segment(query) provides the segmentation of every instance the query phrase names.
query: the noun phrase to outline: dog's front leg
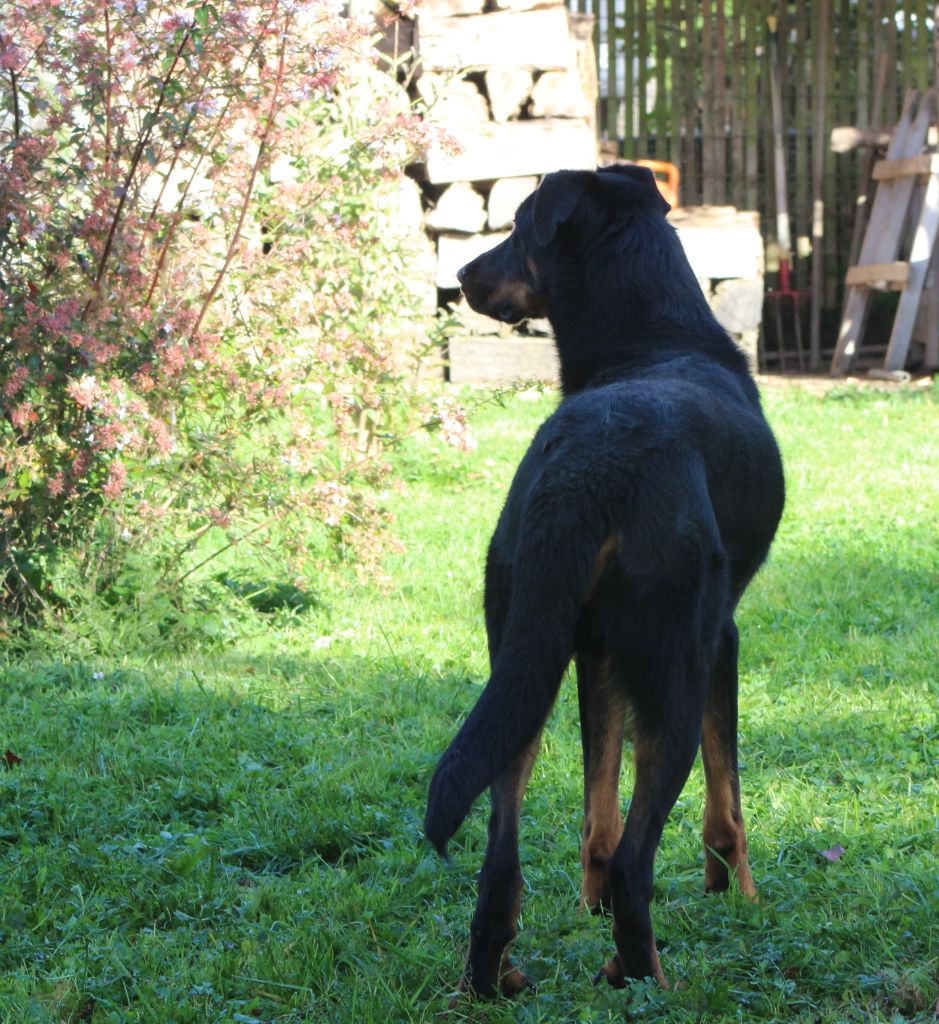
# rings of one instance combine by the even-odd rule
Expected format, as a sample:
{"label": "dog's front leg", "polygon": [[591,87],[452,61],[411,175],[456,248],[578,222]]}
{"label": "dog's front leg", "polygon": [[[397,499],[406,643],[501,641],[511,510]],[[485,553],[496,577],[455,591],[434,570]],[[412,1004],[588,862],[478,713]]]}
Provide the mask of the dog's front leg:
{"label": "dog's front leg", "polygon": [[493,997],[499,992],[509,997],[534,985],[509,959],[507,949],[517,932],[517,922],[520,911],[522,883],[518,846],[518,825],[522,800],[537,754],[541,733],[491,786],[491,812],[488,829],[488,844],[480,876],[477,904],[471,927],[471,938],[460,989],[485,998]]}

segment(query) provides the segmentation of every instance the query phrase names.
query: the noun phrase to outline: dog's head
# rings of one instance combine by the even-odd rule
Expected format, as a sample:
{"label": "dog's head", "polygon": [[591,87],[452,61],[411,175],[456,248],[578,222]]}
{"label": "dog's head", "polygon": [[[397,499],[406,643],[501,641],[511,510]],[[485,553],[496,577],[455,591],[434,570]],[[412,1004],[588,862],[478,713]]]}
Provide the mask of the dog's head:
{"label": "dog's head", "polygon": [[536,191],[519,205],[512,234],[506,240],[461,268],[456,274],[471,308],[502,322],[515,323],[527,318],[548,316],[554,286],[566,258],[581,256],[590,242],[609,227],[640,210],[663,218],[670,208],[660,194],[651,171],[641,166],[622,164],[595,171],[559,171],[546,176]]}

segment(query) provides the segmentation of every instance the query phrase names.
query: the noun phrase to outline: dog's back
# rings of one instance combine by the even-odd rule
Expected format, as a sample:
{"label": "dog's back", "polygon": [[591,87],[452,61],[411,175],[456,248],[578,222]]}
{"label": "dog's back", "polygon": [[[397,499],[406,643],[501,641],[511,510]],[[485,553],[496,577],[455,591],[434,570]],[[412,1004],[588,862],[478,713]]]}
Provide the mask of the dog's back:
{"label": "dog's back", "polygon": [[[529,760],[570,658],[577,656],[582,720],[596,719],[583,735],[588,784],[585,850],[590,819],[590,748],[613,743],[607,732],[628,706],[635,724],[637,767],[635,857],[627,851],[618,862],[628,876],[649,873],[661,826],[691,766],[712,692],[730,690],[729,673],[714,667],[733,659],[733,702],[718,711],[711,774],[734,779],[716,788],[710,816],[741,850],[732,808],[736,767],[736,634],[732,613],[745,587],[766,555],[782,511],[783,485],[779,455],[743,356],[714,319],[648,180],[629,171],[553,174],[519,211],[512,237],[462,271],[463,288],[473,307],[504,320],[547,314],[556,330],[564,399],[540,429],[518,469],[489,549],[486,580],[486,616],[492,666],[490,683],[440,762],[431,787],[425,833],[442,850],[482,788],[494,784],[489,863],[505,857],[499,824],[513,800],[501,794]],[[658,966],[650,930],[635,949],[617,933],[620,964],[607,973],[612,982]],[[606,877],[617,862],[605,850],[602,884],[622,892],[620,916],[646,926],[648,909]],[[491,955],[477,951],[472,984],[491,973]],[[476,916],[489,920],[494,897],[486,884]],[[733,750],[725,734],[733,711]]]}

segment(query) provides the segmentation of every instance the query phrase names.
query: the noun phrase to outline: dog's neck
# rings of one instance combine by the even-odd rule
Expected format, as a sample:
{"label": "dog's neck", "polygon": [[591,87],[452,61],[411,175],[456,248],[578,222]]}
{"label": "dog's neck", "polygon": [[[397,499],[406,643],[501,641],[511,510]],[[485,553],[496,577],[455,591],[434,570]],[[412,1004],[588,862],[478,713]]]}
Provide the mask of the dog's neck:
{"label": "dog's neck", "polygon": [[566,396],[599,384],[614,376],[667,361],[690,351],[748,377],[747,360],[715,318],[671,227],[662,222],[646,226],[652,236],[614,261],[576,260],[560,270],[547,316],[554,330],[559,358],[562,390]]}

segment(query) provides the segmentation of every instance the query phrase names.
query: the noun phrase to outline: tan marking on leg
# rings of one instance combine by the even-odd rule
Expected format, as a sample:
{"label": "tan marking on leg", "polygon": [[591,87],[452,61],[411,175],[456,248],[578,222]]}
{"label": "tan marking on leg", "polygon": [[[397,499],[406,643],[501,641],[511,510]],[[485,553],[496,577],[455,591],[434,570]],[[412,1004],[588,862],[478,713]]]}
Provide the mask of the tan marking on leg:
{"label": "tan marking on leg", "polygon": [[[608,904],[607,862],[621,839],[623,821],[619,806],[619,778],[624,734],[625,708],[621,699],[611,692],[606,665],[599,655],[585,655],[578,658],[578,690],[584,758],[584,824],[581,848],[582,879],[581,902],[584,907],[594,911]],[[611,556],[602,552],[597,563]],[[604,547],[615,551],[615,545],[608,542]]]}
{"label": "tan marking on leg", "polygon": [[585,819],[581,855],[583,873],[581,895],[582,905],[593,910],[602,904],[606,883],[606,866],[622,835],[623,821],[619,805],[619,779],[622,738],[621,732],[614,727],[615,736],[601,750],[601,757],[590,765],[589,778],[585,779]]}
{"label": "tan marking on leg", "polygon": [[705,887],[707,891],[724,891],[728,886],[730,872],[735,873],[740,891],[747,897],[756,900],[757,894],[748,862],[748,852],[746,835],[739,795],[739,785],[732,769],[728,763],[726,750],[720,738],[719,731],[709,714],[705,714],[701,746],[707,787],[703,834],[705,849]]}

